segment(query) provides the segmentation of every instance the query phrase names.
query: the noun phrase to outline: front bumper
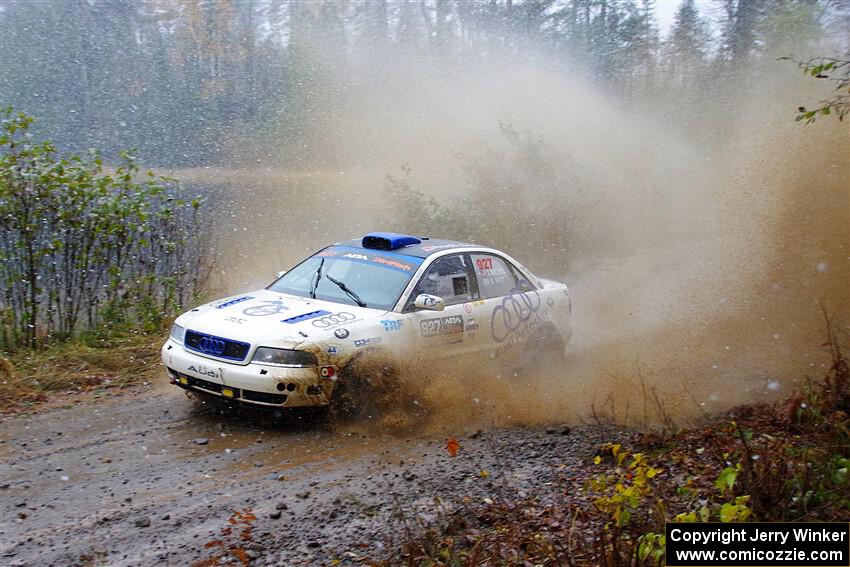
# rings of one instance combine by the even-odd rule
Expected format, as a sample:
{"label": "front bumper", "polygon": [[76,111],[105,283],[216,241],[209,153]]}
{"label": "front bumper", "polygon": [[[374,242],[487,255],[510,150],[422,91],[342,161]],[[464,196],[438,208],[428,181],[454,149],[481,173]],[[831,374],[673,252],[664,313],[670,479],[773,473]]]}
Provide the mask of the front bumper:
{"label": "front bumper", "polygon": [[[161,348],[161,357],[171,383],[180,387],[227,399],[268,407],[310,407],[325,406],[329,404],[335,383],[334,378],[323,378],[319,367],[299,368],[257,364],[237,365],[201,356],[185,350],[181,344],[169,339]],[[334,368],[329,374],[337,375]]]}

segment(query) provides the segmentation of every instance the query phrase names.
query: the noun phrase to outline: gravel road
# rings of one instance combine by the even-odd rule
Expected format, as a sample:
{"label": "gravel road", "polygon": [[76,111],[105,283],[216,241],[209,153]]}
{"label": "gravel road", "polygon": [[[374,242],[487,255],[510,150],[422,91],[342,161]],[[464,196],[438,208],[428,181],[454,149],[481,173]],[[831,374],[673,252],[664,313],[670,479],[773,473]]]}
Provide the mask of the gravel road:
{"label": "gravel road", "polygon": [[595,430],[560,426],[457,431],[460,450],[454,459],[447,454],[445,435],[389,434],[367,423],[330,429],[319,423],[282,422],[204,411],[173,387],[159,384],[119,395],[6,419],[0,426],[0,565],[186,565],[210,557],[216,549],[204,549],[204,544],[217,538],[233,511],[250,508],[257,517],[246,551],[255,565],[289,565],[358,564],[368,558],[377,558],[417,518],[431,519],[437,512],[434,496],[447,506],[464,498],[485,498],[507,487],[519,492],[548,481],[589,457],[597,440]]}

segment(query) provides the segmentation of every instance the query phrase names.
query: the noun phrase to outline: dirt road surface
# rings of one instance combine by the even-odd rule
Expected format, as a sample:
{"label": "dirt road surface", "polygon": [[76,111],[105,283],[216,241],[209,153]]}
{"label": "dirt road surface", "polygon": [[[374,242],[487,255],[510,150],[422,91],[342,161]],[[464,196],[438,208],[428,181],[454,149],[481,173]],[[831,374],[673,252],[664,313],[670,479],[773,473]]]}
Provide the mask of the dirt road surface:
{"label": "dirt road surface", "polygon": [[174,387],[157,384],[127,394],[5,419],[0,437],[1,473],[0,564],[8,566],[34,565],[187,565],[215,554],[203,544],[216,539],[233,511],[251,508],[257,517],[247,552],[255,565],[288,565],[357,564],[367,558],[379,558],[417,517],[433,518],[437,510],[434,496],[447,503],[456,498],[484,498],[509,485],[516,491],[551,479],[590,457],[599,432],[578,428],[568,432],[562,427],[457,432],[460,450],[454,459],[445,451],[446,436],[390,435],[366,424],[331,429],[315,423],[273,423],[240,415],[224,415],[202,410]]}

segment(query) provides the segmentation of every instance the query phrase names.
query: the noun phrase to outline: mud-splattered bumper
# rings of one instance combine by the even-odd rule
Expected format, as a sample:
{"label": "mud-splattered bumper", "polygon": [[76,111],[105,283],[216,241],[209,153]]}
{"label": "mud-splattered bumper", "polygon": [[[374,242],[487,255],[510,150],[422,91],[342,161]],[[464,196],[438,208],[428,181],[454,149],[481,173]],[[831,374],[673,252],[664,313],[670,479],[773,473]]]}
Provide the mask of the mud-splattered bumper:
{"label": "mud-splattered bumper", "polygon": [[[171,383],[187,390],[193,390],[231,400],[270,407],[311,407],[328,405],[332,394],[336,369],[332,367],[285,367],[256,364],[238,365],[204,357],[188,352],[178,343],[169,339],[161,349],[161,356]],[[331,375],[323,378],[322,373]]]}

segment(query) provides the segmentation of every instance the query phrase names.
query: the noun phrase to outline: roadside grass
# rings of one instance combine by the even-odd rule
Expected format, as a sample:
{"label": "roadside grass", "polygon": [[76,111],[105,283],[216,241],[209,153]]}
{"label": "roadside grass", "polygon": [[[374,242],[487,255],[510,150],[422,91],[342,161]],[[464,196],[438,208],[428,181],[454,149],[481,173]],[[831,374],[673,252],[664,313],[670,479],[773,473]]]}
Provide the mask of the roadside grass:
{"label": "roadside grass", "polygon": [[125,331],[105,333],[90,333],[68,342],[36,350],[24,350],[0,356],[0,414],[16,413],[33,409],[55,396],[125,387],[151,380],[161,372],[159,361],[159,349],[164,339],[160,333],[145,334]]}
{"label": "roadside grass", "polygon": [[666,547],[664,522],[843,521],[850,516],[850,364],[841,345],[846,343],[827,318],[827,346],[833,363],[822,381],[806,381],[797,393],[779,403],[741,406],[683,429],[666,422],[658,430],[633,430],[617,441],[600,444],[594,455],[566,477],[552,471],[557,481],[541,484],[521,498],[508,486],[481,501],[465,499],[429,518],[408,509],[396,512],[399,536],[387,542],[385,555],[369,562],[374,565],[389,566],[401,565],[439,567],[480,565],[663,566]]}

